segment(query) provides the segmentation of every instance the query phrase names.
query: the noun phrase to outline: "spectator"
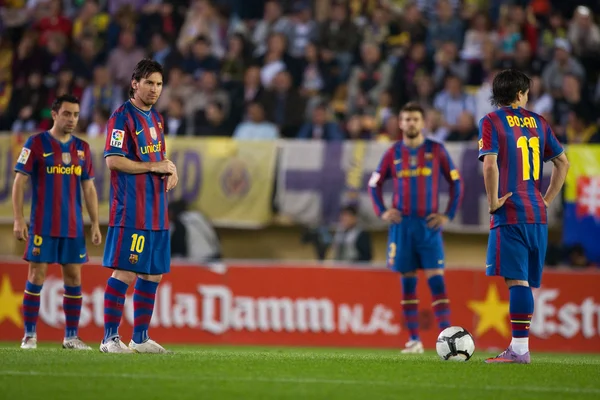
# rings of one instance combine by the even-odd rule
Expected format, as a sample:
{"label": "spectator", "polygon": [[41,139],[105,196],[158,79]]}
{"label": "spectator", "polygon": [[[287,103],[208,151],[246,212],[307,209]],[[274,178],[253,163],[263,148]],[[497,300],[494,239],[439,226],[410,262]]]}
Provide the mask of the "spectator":
{"label": "spectator", "polygon": [[267,49],[267,40],[275,33],[280,33],[284,35],[288,34],[290,30],[290,23],[288,19],[282,15],[282,11],[280,3],[275,0],[266,0],[264,8],[264,15],[262,20],[257,25],[252,36],[252,41],[255,47],[254,56],[263,56]]}
{"label": "spectator", "polygon": [[443,114],[438,110],[434,109],[430,109],[426,114],[426,119],[425,123],[427,135],[431,138],[440,142],[444,142],[449,135],[449,131],[443,119]]}
{"label": "spectator", "polygon": [[472,20],[472,24],[470,29],[466,31],[465,37],[460,57],[464,60],[482,60],[483,56],[483,46],[486,41],[497,42],[497,37],[496,33],[491,31],[489,18],[485,13],[481,12],[475,15]]}
{"label": "spectator", "polygon": [[333,238],[332,247],[335,261],[356,262],[370,262],[372,259],[372,250],[371,237],[369,233],[361,228],[358,223],[358,209],[354,206],[345,206],[341,212],[339,225]]}
{"label": "spectator", "polygon": [[369,22],[363,27],[362,34],[363,41],[376,44],[382,48],[384,46],[387,39],[390,35],[389,16],[386,10],[382,7],[376,7],[374,10]]}
{"label": "spectator", "polygon": [[178,66],[174,66],[169,72],[167,81],[163,86],[162,93],[156,105],[157,110],[160,112],[164,112],[167,108],[171,98],[176,97],[183,99],[189,99],[194,91],[194,87],[186,83],[191,78],[185,75],[183,70]]}
{"label": "spectator", "polygon": [[593,106],[587,97],[586,92],[582,90],[581,81],[576,76],[568,74],[563,79],[562,90],[560,96],[554,102],[554,107],[553,111],[554,121],[560,125],[556,130],[558,134],[564,134],[564,128],[568,121],[569,112],[577,106],[588,114],[593,114]]}
{"label": "spectator", "polygon": [[47,100],[47,92],[45,88],[42,84],[42,77],[41,73],[37,71],[33,71],[29,76],[27,83],[24,87],[16,90],[11,100],[11,109],[15,110],[15,119],[11,129],[14,132],[31,132],[35,130],[42,118],[42,112]]}
{"label": "spectator", "polygon": [[238,125],[234,133],[233,138],[239,140],[276,140],[279,136],[278,129],[274,124],[265,120],[265,115],[263,107],[259,102],[253,102],[248,105],[248,111],[249,120]]}
{"label": "spectator", "polygon": [[528,106],[530,110],[536,113],[545,117],[546,119],[551,120],[552,111],[554,103],[554,100],[550,94],[546,92],[543,86],[543,82],[539,76],[533,76],[532,79],[530,88]]}
{"label": "spectator", "polygon": [[145,54],[143,50],[136,46],[136,42],[135,33],[131,30],[125,30],[120,33],[119,40],[119,46],[111,51],[108,60],[108,69],[114,83],[123,89],[128,88],[131,83],[131,73],[139,61],[144,58]]}
{"label": "spectator", "polygon": [[396,39],[406,48],[410,45],[417,43],[425,43],[427,39],[427,26],[424,20],[423,16],[416,3],[412,2],[408,2],[400,19],[400,34]]}
{"label": "spectator", "polygon": [[524,40],[522,40],[518,42],[517,41],[514,53],[514,57],[502,60],[501,65],[501,69],[517,69],[527,74],[528,76],[539,75],[542,70],[542,66],[539,60],[534,58],[531,49],[529,42]]}
{"label": "spectator", "polygon": [[404,104],[417,96],[417,89],[416,84],[417,80],[424,76],[429,76],[432,70],[426,49],[425,44],[421,42],[411,44],[407,56],[402,58],[396,65],[393,74],[393,87],[397,88],[394,92],[395,100],[397,104]]}
{"label": "spectator", "polygon": [[87,127],[86,132],[87,136],[91,138],[101,136],[105,136],[107,128],[107,123],[110,117],[111,113],[110,111],[101,107],[97,107],[93,113],[93,119],[91,124]]}
{"label": "spectator", "polygon": [[184,111],[184,103],[182,98],[175,95],[168,98],[168,102],[165,111],[163,111],[163,116],[165,123],[165,133],[170,136],[183,136],[188,134],[187,124],[188,124]]}
{"label": "spectator", "polygon": [[300,85],[300,93],[306,97],[318,96],[325,88],[329,77],[327,77],[319,59],[319,50],[313,42],[306,45],[303,63],[301,84]]}
{"label": "spectator", "polygon": [[105,62],[105,55],[99,51],[99,47],[94,37],[88,36],[84,36],[80,38],[77,46],[78,52],[74,54],[71,63],[75,76],[82,86],[85,86],[91,82],[93,78],[93,72],[97,66],[101,65],[104,66]]}
{"label": "spectator", "polygon": [[256,60],[262,66],[261,71],[261,79],[262,85],[266,88],[270,87],[275,76],[286,69],[291,75],[295,83],[299,83],[300,79],[297,72],[297,62],[287,52],[287,39],[285,35],[277,33],[270,35],[268,41],[268,45],[265,53]]}
{"label": "spectator", "polygon": [[98,37],[102,38],[107,29],[110,22],[110,16],[106,13],[100,11],[100,8],[97,0],[86,0],[80,9],[78,15],[75,19],[73,24],[72,35],[73,39],[77,44],[85,37]]}
{"label": "spectator", "polygon": [[209,104],[215,102],[220,104],[223,110],[225,116],[228,116],[230,107],[228,94],[224,90],[220,88],[216,73],[208,70],[202,74],[201,78],[196,80],[196,90],[186,100],[186,115],[188,119],[187,130],[187,134],[194,135],[198,133],[196,129],[207,123],[206,109]]}
{"label": "spectator", "polygon": [[177,49],[171,46],[165,34],[161,32],[155,32],[152,36],[150,41],[151,53],[151,58],[160,63],[163,67],[164,76],[167,78],[164,83],[168,83],[168,79],[171,68],[182,64],[184,60],[182,56]]}
{"label": "spectator", "polygon": [[542,29],[541,31],[537,55],[542,62],[547,62],[551,60],[553,56],[553,50],[557,39],[567,39],[567,32],[565,25],[564,17],[557,11],[553,11],[550,15],[547,26]]}
{"label": "spectator", "polygon": [[463,142],[476,140],[478,136],[478,132],[475,126],[474,120],[472,114],[466,111],[464,111],[458,116],[456,125],[454,129],[450,131],[449,135],[444,139],[448,142],[452,142],[461,141]]}
{"label": "spectator", "polygon": [[400,133],[399,122],[398,118],[395,114],[391,114],[385,121],[379,133],[375,139],[379,142],[387,142],[385,143],[394,142],[400,139]]}
{"label": "spectator", "polygon": [[433,78],[436,90],[442,89],[447,76],[451,75],[457,77],[462,83],[467,82],[469,70],[469,65],[458,57],[458,48],[454,42],[446,41],[441,45],[439,50],[435,53],[435,62],[436,64],[433,73]]}
{"label": "spectator", "polygon": [[200,136],[222,136],[231,137],[231,132],[222,105],[217,102],[210,102],[206,109],[206,123],[197,127],[195,133]]}
{"label": "spectator", "polygon": [[348,105],[350,112],[363,111],[372,111],[378,101],[381,94],[388,86],[391,80],[391,67],[381,59],[380,49],[374,43],[364,43],[361,50],[362,62],[353,69],[348,86],[348,95],[349,103]]}
{"label": "spectator", "polygon": [[348,120],[346,126],[346,130],[348,139],[353,140],[371,140],[374,136],[374,130],[373,132],[374,124],[369,119],[369,117],[364,115],[352,115]]}
{"label": "spectator", "polygon": [[584,6],[578,6],[575,12],[573,19],[569,25],[568,34],[568,39],[573,45],[573,53],[579,57],[583,57],[600,52],[600,29],[597,24],[594,23],[592,14],[589,8]]}
{"label": "spectator", "polygon": [[579,144],[583,143],[592,144],[600,144],[600,131],[598,126],[594,120],[594,116],[589,109],[579,106],[575,106],[572,111],[568,115],[568,123],[566,129],[566,143],[571,144]]}
{"label": "spectator", "polygon": [[474,115],[476,123],[478,123],[487,114],[496,110],[496,107],[492,106],[490,100],[492,96],[492,84],[495,77],[499,70],[495,69],[492,73],[488,75],[486,79],[483,83],[477,90],[474,96],[475,106],[476,110]]}
{"label": "spectator", "polygon": [[236,33],[229,37],[227,51],[222,62],[221,73],[221,80],[224,82],[241,83],[244,78],[245,70],[249,67],[251,51],[249,47],[250,45],[241,33]]}
{"label": "spectator", "polygon": [[342,79],[346,79],[349,74],[351,65],[353,60],[353,54],[359,42],[359,32],[357,27],[348,17],[347,5],[340,1],[336,1],[332,6],[329,19],[321,24],[319,38],[321,46],[331,50],[335,55],[340,67],[340,75]]}
{"label": "spectator", "polygon": [[433,81],[430,76],[421,76],[416,79],[416,96],[412,99],[423,107],[423,108],[428,109],[433,108],[433,104],[435,92]]}
{"label": "spectator", "polygon": [[581,81],[583,81],[585,74],[583,67],[571,54],[571,44],[565,39],[556,39],[555,44],[554,56],[552,61],[544,68],[542,75],[544,86],[554,97],[558,96],[562,87],[564,76],[571,73]]}
{"label": "spectator", "polygon": [[298,139],[313,139],[331,141],[343,140],[344,138],[339,126],[336,122],[328,121],[327,112],[328,112],[327,107],[323,104],[319,104],[314,109],[312,115],[312,122],[306,122],[301,128],[297,136]]}
{"label": "spectator", "polygon": [[473,97],[465,93],[460,80],[458,77],[451,75],[446,78],[445,90],[436,95],[434,102],[434,107],[442,112],[445,121],[450,131],[456,130],[459,116],[465,111],[474,116],[476,112],[475,103]]}
{"label": "spectator", "polygon": [[98,108],[106,109],[111,113],[123,103],[123,93],[122,89],[115,85],[110,80],[109,70],[105,66],[101,65],[94,69],[93,76],[93,80],[84,90],[81,98],[80,113],[80,122],[85,127],[90,121],[94,110]]}
{"label": "spectator", "polygon": [[434,54],[436,50],[440,48],[442,43],[450,41],[454,44],[457,49],[461,48],[463,39],[462,37],[463,29],[461,21],[455,15],[451,2],[448,0],[437,0],[437,13],[436,18],[429,23],[427,39],[429,54]]}
{"label": "spectator", "polygon": [[305,49],[308,44],[317,40],[318,38],[318,27],[315,21],[311,20],[311,11],[309,6],[303,0],[294,4],[293,9],[293,14],[290,26],[287,32],[289,46],[290,48],[290,55],[297,58],[302,57],[305,53]]}
{"label": "spectator", "polygon": [[220,64],[216,57],[211,54],[211,47],[210,40],[205,36],[200,36],[195,39],[191,49],[191,54],[186,61],[186,73],[190,74],[195,79],[200,79],[205,71],[216,72],[220,70]]}
{"label": "spectator", "polygon": [[67,17],[62,14],[62,0],[48,0],[42,7],[46,8],[45,14],[35,25],[35,29],[39,35],[39,44],[42,48],[47,45],[52,34],[59,34],[67,38],[71,38],[72,24],[71,22]]}
{"label": "spectator", "polygon": [[290,74],[286,71],[282,71],[275,76],[274,81],[273,88],[269,90],[262,96],[260,100],[265,110],[267,110],[267,119],[277,125],[281,134],[285,138],[291,138],[296,136],[300,127],[304,121],[305,109],[306,105],[305,100],[292,85],[292,80]]}
{"label": "spectator", "polygon": [[236,125],[246,118],[244,114],[248,104],[262,98],[265,93],[260,81],[260,68],[257,66],[251,66],[246,71],[244,77],[243,86],[233,89],[231,97],[231,116],[230,118],[232,125]]}

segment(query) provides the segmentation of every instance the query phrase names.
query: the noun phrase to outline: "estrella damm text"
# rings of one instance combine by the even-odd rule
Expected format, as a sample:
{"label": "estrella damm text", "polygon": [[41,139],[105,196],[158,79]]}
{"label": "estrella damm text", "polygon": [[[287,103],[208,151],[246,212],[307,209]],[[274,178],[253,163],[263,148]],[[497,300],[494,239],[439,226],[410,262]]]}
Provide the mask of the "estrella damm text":
{"label": "estrella damm text", "polygon": [[78,165],[71,165],[69,166],[60,165],[56,166],[47,166],[46,170],[47,174],[66,175],[72,175],[81,176],[82,172],[82,167]]}
{"label": "estrella damm text", "polygon": [[531,117],[524,117],[510,116],[506,116],[506,119],[510,127],[515,127],[515,126],[519,127],[528,128],[536,128],[538,127],[535,118]]}
{"label": "estrella damm text", "polygon": [[149,154],[154,153],[161,152],[162,144],[162,142],[158,142],[157,144],[154,144],[141,147],[140,148],[142,154]]}
{"label": "estrella damm text", "polygon": [[433,173],[432,172],[431,168],[425,167],[418,167],[414,169],[404,169],[397,172],[397,178],[417,177],[420,176],[429,176]]}

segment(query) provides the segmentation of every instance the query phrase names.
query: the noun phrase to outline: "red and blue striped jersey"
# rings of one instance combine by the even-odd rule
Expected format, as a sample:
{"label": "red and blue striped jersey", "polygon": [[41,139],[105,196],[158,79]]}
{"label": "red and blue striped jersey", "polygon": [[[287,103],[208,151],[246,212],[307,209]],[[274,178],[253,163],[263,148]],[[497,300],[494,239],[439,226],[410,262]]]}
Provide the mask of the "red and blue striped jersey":
{"label": "red and blue striped jersey", "polygon": [[547,212],[541,192],[541,187],[544,163],[562,154],[564,150],[545,119],[539,115],[522,108],[502,107],[482,118],[479,123],[479,159],[482,161],[486,154],[497,154],[497,163],[499,170],[499,197],[509,192],[514,193],[507,200],[504,205],[491,216],[490,224],[491,228],[502,225],[523,223],[532,224],[547,224]]}
{"label": "red and blue striped jersey", "polygon": [[[169,230],[169,225],[167,205],[166,181],[162,176],[154,173],[130,174],[113,170],[111,174],[109,227],[122,227],[145,230]],[[115,156],[121,156],[137,162],[158,162],[166,159],[166,152],[163,117],[155,110],[144,111],[127,101],[112,114],[107,125],[107,133],[104,157]]]}
{"label": "red and blue striped jersey", "polygon": [[81,195],[82,191],[82,181],[94,178],[90,149],[88,143],[74,136],[67,143],[62,143],[47,131],[28,137],[15,166],[15,171],[27,175],[31,178],[32,196],[29,233],[35,235],[68,238],[83,237],[84,233]]}
{"label": "red and blue striped jersey", "polygon": [[441,176],[450,184],[449,202],[445,213],[449,218],[453,219],[460,204],[462,193],[462,186],[459,172],[455,168],[451,158],[443,144],[426,138],[424,143],[416,148],[407,147],[402,141],[396,142],[383,156],[376,171],[372,174],[369,184],[369,190],[376,214],[381,215],[386,209],[382,194],[382,187],[385,180],[392,178],[394,183],[393,207],[401,211],[403,216],[415,216],[424,218],[433,213],[438,213],[439,204],[440,182]]}

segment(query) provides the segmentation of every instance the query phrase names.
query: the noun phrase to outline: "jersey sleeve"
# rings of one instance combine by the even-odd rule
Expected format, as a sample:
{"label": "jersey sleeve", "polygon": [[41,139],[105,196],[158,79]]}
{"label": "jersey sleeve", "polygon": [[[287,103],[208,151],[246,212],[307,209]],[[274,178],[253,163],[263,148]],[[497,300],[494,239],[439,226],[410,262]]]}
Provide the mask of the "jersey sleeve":
{"label": "jersey sleeve", "polygon": [[107,129],[106,142],[104,152],[104,158],[115,155],[122,156],[127,156],[127,149],[126,142],[132,137],[131,132],[131,128],[127,114],[123,111],[118,111],[112,115],[107,124]]}
{"label": "jersey sleeve", "polygon": [[479,155],[478,157],[480,161],[483,161],[484,156],[490,154],[498,154],[498,134],[496,130],[489,117],[485,116],[480,120],[479,125],[479,135],[478,139]]}
{"label": "jersey sleeve", "polygon": [[380,216],[386,209],[383,199],[383,183],[392,176],[392,170],[394,158],[394,147],[390,147],[384,154],[376,170],[372,174],[368,184],[368,189],[376,215]]}
{"label": "jersey sleeve", "polygon": [[543,161],[547,162],[557,157],[563,153],[564,149],[549,125],[545,120],[543,123],[545,127],[545,143],[543,151]]}
{"label": "jersey sleeve", "polygon": [[82,166],[82,175],[81,179],[83,180],[87,180],[94,179],[94,175],[92,161],[91,153],[89,145],[85,142],[84,149],[84,162]]}
{"label": "jersey sleeve", "polygon": [[14,168],[15,171],[28,175],[32,174],[36,160],[35,142],[33,135],[26,140],[26,141],[20,153]]}
{"label": "jersey sleeve", "polygon": [[440,165],[444,176],[449,185],[449,200],[446,212],[445,213],[447,217],[451,220],[454,218],[462,200],[463,188],[460,173],[456,168],[449,154],[444,146],[440,145],[441,149],[440,154]]}

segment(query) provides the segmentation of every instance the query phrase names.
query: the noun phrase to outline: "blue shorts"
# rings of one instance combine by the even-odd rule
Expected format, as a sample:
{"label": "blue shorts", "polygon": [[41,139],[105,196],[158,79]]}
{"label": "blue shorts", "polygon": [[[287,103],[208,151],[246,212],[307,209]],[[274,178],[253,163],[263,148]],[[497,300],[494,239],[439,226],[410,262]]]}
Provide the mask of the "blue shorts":
{"label": "blue shorts", "polygon": [[527,281],[531,287],[536,288],[540,287],[548,240],[548,229],[546,224],[516,224],[512,225],[503,225],[490,230],[486,262],[486,276],[501,276],[508,279]]}
{"label": "blue shorts", "polygon": [[110,268],[135,272],[139,274],[158,275],[170,272],[170,230],[153,231],[149,230],[139,230],[131,228],[115,227],[109,227],[108,230],[103,260],[103,266]]}
{"label": "blue shorts", "polygon": [[444,268],[444,251],[443,247],[442,234],[440,229],[432,229],[427,226],[427,222],[424,218],[404,217],[399,224],[393,224],[389,227],[388,246],[388,267],[397,272],[404,273],[412,272],[418,269],[433,269]]}
{"label": "blue shorts", "polygon": [[27,242],[27,244],[23,258],[24,260],[35,263],[49,263],[47,264],[57,263],[62,265],[69,264],[81,264],[87,262],[89,258],[86,250],[85,237],[70,238],[66,238],[36,235],[30,233]]}

